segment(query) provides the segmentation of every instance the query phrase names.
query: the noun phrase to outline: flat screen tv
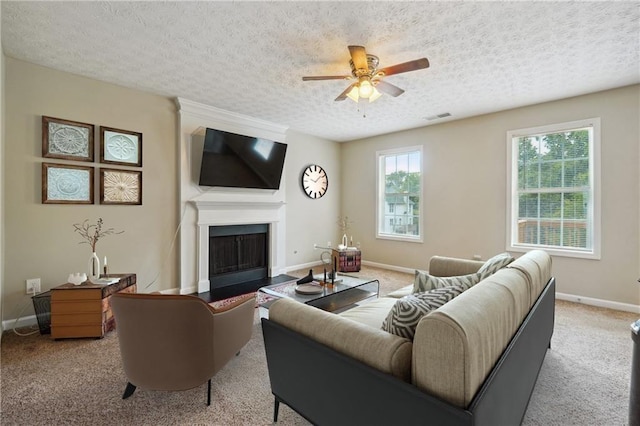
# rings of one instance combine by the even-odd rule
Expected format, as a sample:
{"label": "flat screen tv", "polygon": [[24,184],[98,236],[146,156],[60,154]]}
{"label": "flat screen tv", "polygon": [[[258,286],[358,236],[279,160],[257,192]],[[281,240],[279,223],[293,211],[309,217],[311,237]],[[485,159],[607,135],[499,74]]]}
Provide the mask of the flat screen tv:
{"label": "flat screen tv", "polygon": [[279,189],[285,158],[287,146],[286,144],[265,139],[246,136],[228,132],[207,128],[205,136],[199,181],[199,186],[268,189],[275,190]]}

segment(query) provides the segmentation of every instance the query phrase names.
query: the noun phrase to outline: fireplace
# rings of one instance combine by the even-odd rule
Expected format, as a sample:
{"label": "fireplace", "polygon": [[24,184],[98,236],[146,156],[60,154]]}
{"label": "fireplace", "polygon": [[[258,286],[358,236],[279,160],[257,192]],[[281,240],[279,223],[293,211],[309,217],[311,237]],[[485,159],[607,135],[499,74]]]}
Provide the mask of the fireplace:
{"label": "fireplace", "polygon": [[[211,293],[217,293],[217,290],[251,281],[262,280],[268,277],[268,268],[269,224],[248,224],[245,225],[209,226],[209,277]],[[225,289],[226,292],[231,289]]]}
{"label": "fireplace", "polygon": [[[179,271],[180,294],[203,294],[211,291],[209,248],[210,241],[209,228],[215,226],[254,224],[268,224],[267,261],[268,279],[272,280],[286,272],[286,166],[283,172],[279,190],[236,188],[206,188],[198,185],[202,151],[207,127],[286,143],[287,127],[215,108],[179,97],[176,101],[179,117],[179,130],[178,147],[180,158],[180,195],[182,216],[179,238]],[[221,287],[214,291],[237,287],[237,285]]]}

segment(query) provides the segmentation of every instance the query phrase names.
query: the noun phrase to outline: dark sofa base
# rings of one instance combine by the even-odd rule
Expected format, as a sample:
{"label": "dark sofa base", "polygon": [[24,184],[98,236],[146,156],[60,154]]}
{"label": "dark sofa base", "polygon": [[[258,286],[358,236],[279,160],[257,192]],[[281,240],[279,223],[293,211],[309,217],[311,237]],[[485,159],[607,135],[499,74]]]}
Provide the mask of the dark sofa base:
{"label": "dark sofa base", "polygon": [[423,424],[446,425],[513,425],[521,423],[553,333],[555,300],[555,278],[549,282],[467,409],[457,407],[421,391],[417,387],[365,365],[358,361],[267,319],[261,319],[272,392],[277,400],[274,415],[276,420],[278,401],[286,404],[312,423],[319,425],[414,425]]}

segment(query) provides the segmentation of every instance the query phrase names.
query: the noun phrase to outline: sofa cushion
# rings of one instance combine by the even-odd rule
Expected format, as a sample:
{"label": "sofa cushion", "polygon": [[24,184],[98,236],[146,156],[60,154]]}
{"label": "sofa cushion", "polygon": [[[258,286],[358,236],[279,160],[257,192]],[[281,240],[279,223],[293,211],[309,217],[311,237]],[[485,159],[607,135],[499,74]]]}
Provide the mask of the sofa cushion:
{"label": "sofa cushion", "polygon": [[483,265],[483,262],[474,260],[456,258],[441,256],[432,256],[429,262],[429,274],[440,277],[445,277],[465,275],[477,272],[479,268]]}
{"label": "sofa cushion", "polygon": [[401,298],[397,300],[389,312],[382,324],[382,329],[390,333],[406,338],[413,339],[416,328],[422,317],[434,310],[442,306],[469,288],[461,283],[449,286],[435,289],[428,292],[412,294]]}
{"label": "sofa cushion", "polygon": [[385,297],[393,298],[398,299],[411,294],[413,293],[413,284],[411,284],[406,286],[392,292],[388,293]]}
{"label": "sofa cushion", "polygon": [[496,255],[487,260],[478,270],[478,272],[487,272],[492,274],[513,262],[514,259],[509,253],[505,252]]}
{"label": "sofa cushion", "polygon": [[375,328],[380,329],[385,318],[397,300],[396,298],[386,297],[382,297],[377,299],[360,304],[356,307],[349,309],[337,315]]}
{"label": "sofa cushion", "polygon": [[488,273],[474,273],[466,275],[442,277],[433,276],[424,271],[416,270],[415,275],[413,289],[413,293],[417,293],[430,291],[434,289],[446,287],[459,284],[469,288],[480,281],[484,277],[488,275]]}

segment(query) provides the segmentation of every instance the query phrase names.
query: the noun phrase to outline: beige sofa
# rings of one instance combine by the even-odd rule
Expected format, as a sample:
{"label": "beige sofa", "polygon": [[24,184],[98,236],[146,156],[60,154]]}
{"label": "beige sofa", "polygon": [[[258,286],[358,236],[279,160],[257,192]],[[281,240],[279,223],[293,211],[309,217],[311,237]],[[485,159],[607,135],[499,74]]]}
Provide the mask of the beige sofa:
{"label": "beige sofa", "polygon": [[[555,281],[551,276],[551,259],[545,251],[535,250],[525,254],[420,320],[413,341],[381,330],[382,322],[398,298],[411,292],[411,286],[337,315],[285,299],[271,305],[268,319],[263,319],[264,338],[272,390],[276,400],[275,421],[279,402],[283,402],[315,424],[515,424],[521,422],[553,331],[555,291]],[[462,275],[477,271],[482,262],[439,257],[430,260],[429,274],[439,276]]]}

